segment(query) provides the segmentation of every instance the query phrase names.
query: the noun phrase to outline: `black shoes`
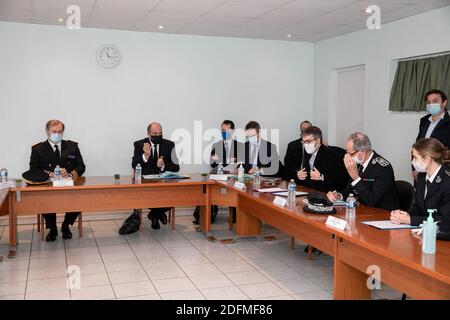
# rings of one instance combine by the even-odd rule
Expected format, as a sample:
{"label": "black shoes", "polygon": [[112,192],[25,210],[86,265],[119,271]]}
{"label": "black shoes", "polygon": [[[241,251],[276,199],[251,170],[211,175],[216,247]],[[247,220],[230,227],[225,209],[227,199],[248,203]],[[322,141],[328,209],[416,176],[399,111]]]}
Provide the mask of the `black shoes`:
{"label": "black shoes", "polygon": [[195,225],[199,225],[199,223],[200,225],[199,220],[194,220],[193,223]]}
{"label": "black shoes", "polygon": [[152,223],[151,224],[152,229],[160,229],[160,225],[158,221],[158,217],[152,216],[151,219]]}
{"label": "black shoes", "polygon": [[[46,240],[47,242],[51,242],[55,241],[57,236],[58,236],[58,232],[56,228],[52,228],[52,230],[51,228],[48,234],[47,233]],[[42,230],[41,231],[42,233]]]}
{"label": "black shoes", "polygon": [[162,224],[163,223],[165,226],[167,223],[167,216],[166,214],[162,212],[162,213],[159,214],[159,217],[158,217]]}
{"label": "black shoes", "polygon": [[[312,253],[317,252],[318,252],[319,255],[323,254],[322,253],[321,251],[316,249],[317,248],[312,247]],[[307,253],[308,253],[308,251],[309,245],[305,247],[304,252]]]}
{"label": "black shoes", "polygon": [[62,234],[62,238],[65,240],[72,239],[72,234],[70,230],[69,225],[63,224],[61,230]]}

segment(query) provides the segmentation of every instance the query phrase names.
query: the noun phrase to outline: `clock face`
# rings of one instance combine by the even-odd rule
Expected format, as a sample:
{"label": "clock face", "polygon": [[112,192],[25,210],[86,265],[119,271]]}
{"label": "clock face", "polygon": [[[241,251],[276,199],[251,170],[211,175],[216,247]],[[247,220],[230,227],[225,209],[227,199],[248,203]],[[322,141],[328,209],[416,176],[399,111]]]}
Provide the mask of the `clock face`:
{"label": "clock face", "polygon": [[117,47],[116,47],[112,45],[105,45],[100,47],[97,53],[97,60],[99,64],[105,68],[112,68],[116,67],[119,63],[121,58],[120,56],[120,52]]}

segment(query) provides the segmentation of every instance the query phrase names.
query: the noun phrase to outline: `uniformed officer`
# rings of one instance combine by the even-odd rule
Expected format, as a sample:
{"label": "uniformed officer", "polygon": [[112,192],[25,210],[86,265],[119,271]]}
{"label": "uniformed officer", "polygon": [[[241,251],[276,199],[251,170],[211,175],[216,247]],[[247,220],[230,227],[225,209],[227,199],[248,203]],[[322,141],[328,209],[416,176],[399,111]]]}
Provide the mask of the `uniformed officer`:
{"label": "uniformed officer", "polygon": [[[58,120],[49,120],[46,125],[47,140],[33,146],[30,159],[30,170],[42,170],[50,178],[54,177],[54,170],[57,165],[61,166],[63,178],[71,177],[75,180],[85,172],[85,165],[77,143],[69,140],[62,140],[65,127],[64,123]],[[46,222],[46,228],[50,230],[46,237],[46,241],[55,241],[58,234],[56,222],[56,213],[43,214]],[[61,230],[64,239],[72,239],[72,234],[69,227],[75,222],[80,212],[67,212]]]}
{"label": "uniformed officer", "polygon": [[395,184],[395,180],[393,168],[389,162],[374,151],[372,149],[371,143],[367,135],[357,132],[350,135],[346,143],[346,153],[344,157],[344,163],[350,178],[349,182],[346,188],[339,193],[335,191],[329,192],[327,195],[331,201],[341,200],[345,200],[351,192],[358,197],[359,201],[367,206],[376,207],[388,210],[394,210],[399,208],[399,201]]}
{"label": "uniformed officer", "polygon": [[437,209],[433,215],[434,221],[439,221],[438,225],[443,232],[450,232],[450,167],[443,162],[450,159],[449,151],[445,149],[444,145],[436,139],[432,138],[418,140],[413,146],[412,151],[413,157],[412,164],[418,173],[416,185],[415,201],[409,212],[397,210],[391,212],[391,221],[396,224],[403,223],[418,226],[428,217],[427,209]]}

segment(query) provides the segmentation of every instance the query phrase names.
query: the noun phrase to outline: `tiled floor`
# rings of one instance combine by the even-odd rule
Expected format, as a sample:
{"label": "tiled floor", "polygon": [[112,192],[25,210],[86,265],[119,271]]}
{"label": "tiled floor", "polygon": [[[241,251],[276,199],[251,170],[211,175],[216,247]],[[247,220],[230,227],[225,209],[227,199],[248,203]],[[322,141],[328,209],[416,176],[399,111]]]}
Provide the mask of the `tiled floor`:
{"label": "tiled floor", "polygon": [[[4,258],[0,265],[0,299],[211,299],[332,299],[333,259],[326,255],[318,255],[311,261],[307,260],[303,245],[298,242],[295,251],[289,248],[289,236],[267,226],[263,226],[263,235],[275,235],[276,241],[264,241],[262,237],[237,239],[233,244],[223,244],[219,241],[209,242],[202,233],[196,232],[190,216],[179,216],[176,220],[176,231],[164,226],[159,230],[152,230],[146,218],[141,232],[122,237],[117,232],[123,220],[84,221],[84,238],[78,239],[76,228],[72,228],[75,238],[66,242],[60,238],[54,243],[41,242],[35,225],[19,225],[20,242],[16,258],[11,260],[6,257],[8,250],[8,227],[0,225],[0,253]],[[225,214],[219,216],[213,227],[213,234],[217,239],[233,238],[235,233],[227,231],[229,217]],[[399,299],[401,294],[389,288],[384,288],[371,294],[376,299]],[[72,274],[74,265],[80,267],[80,284]],[[67,289],[78,283],[80,288]]]}

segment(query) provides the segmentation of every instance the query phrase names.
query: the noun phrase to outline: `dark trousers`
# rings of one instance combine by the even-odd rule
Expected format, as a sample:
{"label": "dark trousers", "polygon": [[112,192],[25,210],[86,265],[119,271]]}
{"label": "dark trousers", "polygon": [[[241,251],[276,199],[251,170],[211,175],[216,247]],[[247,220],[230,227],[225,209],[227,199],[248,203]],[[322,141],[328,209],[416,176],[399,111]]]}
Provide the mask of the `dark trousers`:
{"label": "dark trousers", "polygon": [[[211,208],[211,218],[214,219],[218,212],[218,206],[216,205],[212,205]],[[200,207],[196,207],[196,208],[193,214],[195,220],[199,221],[199,217]],[[231,207],[231,208],[233,211],[233,222],[235,222],[236,218],[236,209],[235,207]]]}
{"label": "dark trousers", "polygon": [[[46,228],[49,229],[55,229],[57,228],[56,221],[56,214],[54,213],[50,213],[46,214],[43,214],[46,224]],[[76,220],[78,216],[81,212],[66,212],[63,224],[68,225],[73,225]]]}
{"label": "dark trousers", "polygon": [[157,218],[162,215],[166,212],[170,210],[170,208],[148,208],[152,211],[150,211],[150,216],[156,218]]}

